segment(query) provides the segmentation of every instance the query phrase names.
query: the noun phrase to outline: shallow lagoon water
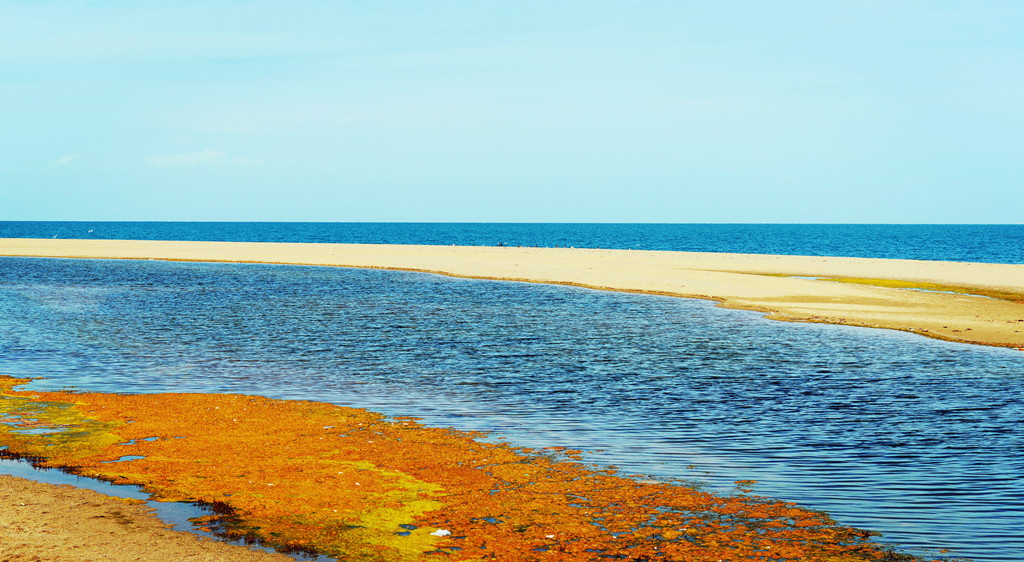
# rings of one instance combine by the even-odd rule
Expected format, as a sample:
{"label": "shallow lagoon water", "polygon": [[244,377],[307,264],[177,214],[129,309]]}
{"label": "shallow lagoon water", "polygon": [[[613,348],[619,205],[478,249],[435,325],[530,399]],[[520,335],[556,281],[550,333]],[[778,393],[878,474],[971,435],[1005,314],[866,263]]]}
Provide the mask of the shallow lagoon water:
{"label": "shallow lagoon water", "polygon": [[794,501],[826,511],[845,524],[873,530],[910,553],[936,555],[936,548],[979,560],[1020,560],[1024,554],[1024,353],[944,342],[896,332],[765,320],[756,313],[718,309],[711,302],[530,284],[456,279],[418,273],[291,266],[0,258],[0,374],[47,377],[32,388],[133,392],[227,392],[319,400],[424,418],[424,423],[490,431],[522,445],[602,449],[587,459],[631,472],[694,480],[716,491],[733,491],[735,480],[756,480],[753,493]]}

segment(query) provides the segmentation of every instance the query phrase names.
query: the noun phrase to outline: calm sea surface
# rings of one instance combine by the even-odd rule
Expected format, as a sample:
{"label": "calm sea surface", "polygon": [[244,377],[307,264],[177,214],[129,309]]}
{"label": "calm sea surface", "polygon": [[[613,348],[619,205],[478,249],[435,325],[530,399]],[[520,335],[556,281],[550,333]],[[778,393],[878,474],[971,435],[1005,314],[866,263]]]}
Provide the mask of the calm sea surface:
{"label": "calm sea surface", "polygon": [[[425,418],[425,423],[496,432],[521,445],[602,449],[588,460],[631,472],[683,478],[722,492],[732,492],[735,480],[756,479],[755,492],[824,510],[846,524],[877,531],[907,552],[938,557],[937,549],[978,560],[1023,560],[1024,551],[1024,352],[935,341],[903,333],[836,326],[771,322],[752,312],[717,309],[709,302],[518,283],[455,279],[425,274],[315,267],[127,261],[0,258],[0,375],[47,377],[32,388],[135,392],[231,392],[318,400]],[[994,253],[958,254],[971,261],[1021,261],[1006,249]],[[919,227],[983,231],[990,227]],[[611,246],[602,243],[536,244]]]}
{"label": "calm sea surface", "polygon": [[0,222],[0,238],[72,238],[278,242],[361,243],[495,246],[495,245],[659,250],[891,258],[1001,263],[1024,263],[1024,225],[826,225],[804,224],[581,224],[407,223],[314,223],[106,222]]}

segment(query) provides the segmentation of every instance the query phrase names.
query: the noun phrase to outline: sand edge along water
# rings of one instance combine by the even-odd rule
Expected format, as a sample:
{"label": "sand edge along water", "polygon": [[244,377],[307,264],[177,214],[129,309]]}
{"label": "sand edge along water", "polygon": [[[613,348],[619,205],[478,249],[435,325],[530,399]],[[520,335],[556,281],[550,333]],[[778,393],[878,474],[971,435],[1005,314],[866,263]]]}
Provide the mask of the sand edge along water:
{"label": "sand edge along water", "polygon": [[0,558],[10,561],[57,560],[74,561],[99,560],[123,562],[146,560],[291,561],[290,557],[200,538],[194,534],[170,530],[167,525],[158,520],[141,501],[121,499],[74,487],[44,484],[0,474]]}
{"label": "sand edge along water", "polygon": [[806,321],[900,330],[949,341],[1024,349],[1024,265],[860,258],[587,249],[344,244],[26,239],[0,239],[1,256],[195,261],[336,266],[426,272],[458,277],[570,285],[605,290],[645,293],[715,300],[725,307],[758,311],[775,320]]}

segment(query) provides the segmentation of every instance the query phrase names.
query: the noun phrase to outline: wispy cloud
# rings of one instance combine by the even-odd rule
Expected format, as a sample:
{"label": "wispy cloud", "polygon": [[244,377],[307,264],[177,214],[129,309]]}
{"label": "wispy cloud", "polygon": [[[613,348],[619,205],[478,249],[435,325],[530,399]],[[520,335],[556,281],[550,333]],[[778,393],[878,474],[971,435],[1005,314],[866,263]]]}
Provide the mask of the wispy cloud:
{"label": "wispy cloud", "polygon": [[146,162],[157,167],[174,168],[192,167],[203,165],[214,165],[224,163],[241,166],[257,166],[262,164],[262,159],[243,156],[230,157],[222,152],[211,150],[179,154],[158,155],[146,156]]}
{"label": "wispy cloud", "polygon": [[147,156],[145,159],[149,164],[160,167],[191,167],[206,164],[212,164],[225,161],[227,160],[227,155],[221,152],[210,150],[180,154],[158,155]]}
{"label": "wispy cloud", "polygon": [[78,155],[65,155],[49,162],[48,165],[49,167],[58,166],[65,166],[73,163],[82,159],[82,157]]}
{"label": "wispy cloud", "polygon": [[244,166],[258,166],[262,164],[263,160],[259,158],[254,158],[243,156],[239,156],[230,159],[230,163],[235,165]]}

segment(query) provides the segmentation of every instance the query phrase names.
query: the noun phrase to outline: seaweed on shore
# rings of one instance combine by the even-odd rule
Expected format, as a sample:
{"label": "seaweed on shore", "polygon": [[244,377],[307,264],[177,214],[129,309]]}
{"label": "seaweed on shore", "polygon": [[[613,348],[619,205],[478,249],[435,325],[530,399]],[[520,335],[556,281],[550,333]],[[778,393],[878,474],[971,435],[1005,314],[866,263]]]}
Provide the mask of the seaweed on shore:
{"label": "seaweed on shore", "polygon": [[[0,443],[13,455],[34,457],[37,463],[112,482],[137,484],[161,500],[201,502],[221,508],[204,523],[232,535],[347,560],[418,560],[438,557],[454,560],[784,560],[855,561],[899,559],[903,556],[871,541],[870,533],[837,525],[827,515],[768,498],[744,496],[721,497],[673,482],[640,481],[618,475],[614,469],[583,465],[574,451],[537,451],[479,440],[480,434],[424,426],[409,418],[391,419],[373,412],[321,403],[224,394],[118,394],[12,391],[25,380],[0,377],[0,413],[9,421],[0,424]],[[26,421],[54,431],[19,432],[18,420]]]}

